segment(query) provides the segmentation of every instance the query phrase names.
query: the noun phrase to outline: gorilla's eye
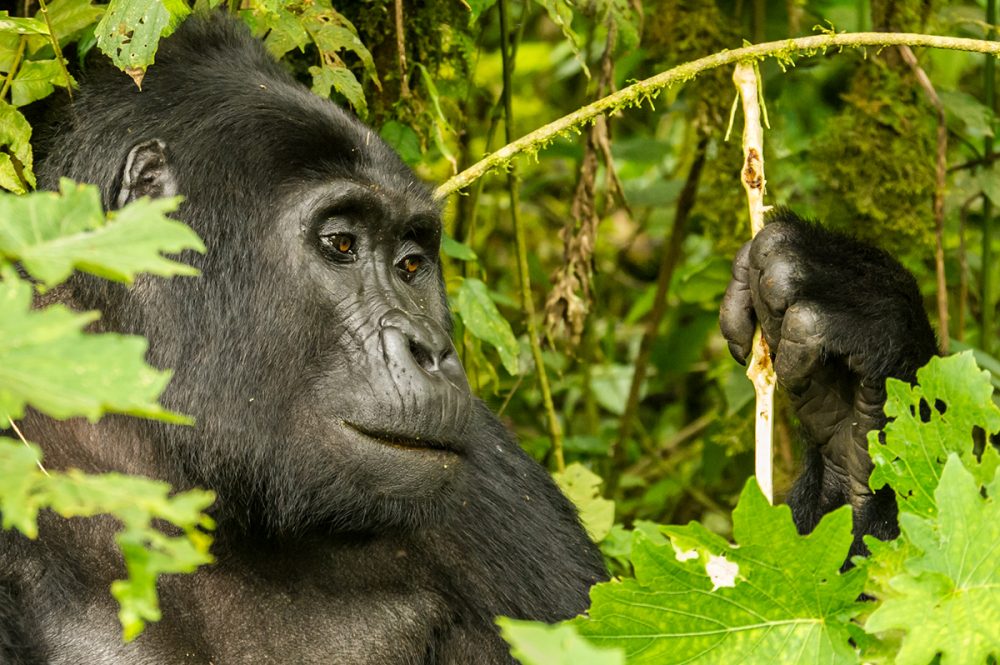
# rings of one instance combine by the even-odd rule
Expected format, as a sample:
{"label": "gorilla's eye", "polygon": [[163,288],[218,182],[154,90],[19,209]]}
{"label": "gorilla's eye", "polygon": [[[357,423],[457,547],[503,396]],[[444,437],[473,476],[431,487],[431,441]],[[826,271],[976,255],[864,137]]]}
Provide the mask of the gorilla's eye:
{"label": "gorilla's eye", "polygon": [[327,253],[331,255],[338,260],[349,261],[355,260],[355,250],[356,240],[354,236],[344,233],[335,233],[321,236],[320,241]]}
{"label": "gorilla's eye", "polygon": [[422,256],[413,254],[405,257],[396,265],[406,280],[410,279],[417,274],[423,265],[424,259]]}

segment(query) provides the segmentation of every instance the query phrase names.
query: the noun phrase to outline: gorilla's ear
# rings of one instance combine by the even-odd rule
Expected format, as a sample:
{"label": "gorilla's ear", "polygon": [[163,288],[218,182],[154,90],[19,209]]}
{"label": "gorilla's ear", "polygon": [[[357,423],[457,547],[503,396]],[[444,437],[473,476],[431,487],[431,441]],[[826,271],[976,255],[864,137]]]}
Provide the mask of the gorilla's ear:
{"label": "gorilla's ear", "polygon": [[165,143],[157,138],[134,145],[128,154],[120,178],[121,184],[116,202],[117,207],[121,208],[128,203],[144,196],[155,198],[172,196],[177,193],[176,181],[168,157]]}

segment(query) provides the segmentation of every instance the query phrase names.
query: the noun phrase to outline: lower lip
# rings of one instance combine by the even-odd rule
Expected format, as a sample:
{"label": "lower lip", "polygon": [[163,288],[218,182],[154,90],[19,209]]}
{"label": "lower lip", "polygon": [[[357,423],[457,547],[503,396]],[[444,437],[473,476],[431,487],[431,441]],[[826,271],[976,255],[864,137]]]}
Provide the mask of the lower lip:
{"label": "lower lip", "polygon": [[429,442],[425,443],[419,440],[404,438],[387,437],[370,433],[347,421],[344,421],[344,425],[360,435],[364,438],[395,449],[432,454],[436,453],[443,455],[455,455],[455,452],[436,442]]}

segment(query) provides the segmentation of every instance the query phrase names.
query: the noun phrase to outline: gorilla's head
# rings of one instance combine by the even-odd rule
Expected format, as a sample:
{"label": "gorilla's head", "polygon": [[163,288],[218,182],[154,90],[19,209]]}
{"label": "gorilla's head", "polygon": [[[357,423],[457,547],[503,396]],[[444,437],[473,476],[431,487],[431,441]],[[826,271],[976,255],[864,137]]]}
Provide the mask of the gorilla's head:
{"label": "gorilla's head", "polygon": [[181,486],[196,484],[217,490],[219,517],[283,532],[322,522],[337,530],[423,524],[463,494],[472,439],[484,445],[486,410],[474,402],[450,338],[450,321],[438,255],[441,227],[439,210],[426,188],[371,129],[295,82],[240,25],[217,17],[191,19],[163,44],[139,91],[127,77],[107,66],[94,68],[73,105],[71,127],[61,127],[39,170],[44,184],[51,187],[59,175],[98,184],[109,209],[143,196],[184,195],[179,216],[203,237],[208,253],[183,257],[203,272],[199,279],[142,279],[130,290],[79,276],[68,287],[65,300],[104,312],[103,328],[148,336],[152,364],[177,370],[163,404],[197,419],[193,429],[149,423],[133,425],[163,476]]}

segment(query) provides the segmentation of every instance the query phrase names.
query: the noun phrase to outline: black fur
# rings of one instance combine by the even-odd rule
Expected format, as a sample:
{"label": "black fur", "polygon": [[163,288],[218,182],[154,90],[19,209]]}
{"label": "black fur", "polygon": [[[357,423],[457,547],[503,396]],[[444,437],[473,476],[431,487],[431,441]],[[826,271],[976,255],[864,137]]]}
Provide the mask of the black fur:
{"label": "black fur", "polygon": [[867,453],[867,432],[884,427],[885,380],[890,377],[913,382],[916,371],[936,353],[936,343],[914,278],[887,253],[803,220],[783,208],[770,214],[767,226],[736,255],[731,283],[721,306],[721,326],[734,356],[743,362],[749,354],[754,327],[758,320],[771,350],[779,384],[787,390],[801,422],[806,444],[804,468],[787,498],[800,532],[810,533],[824,514],[846,503],[854,508],[854,540],[851,555],[865,553],[864,534],[888,540],[898,535],[896,498],[888,487],[873,493],[867,485],[872,466]]}
{"label": "black fur", "polygon": [[[450,322],[438,263],[439,215],[427,189],[373,131],[296,83],[241,26],[222,15],[188,20],[160,49],[139,93],[124,74],[102,64],[88,73],[72,104],[40,131],[40,184],[52,189],[60,176],[98,184],[108,209],[146,194],[178,192],[186,197],[178,216],[200,233],[209,251],[183,257],[203,272],[197,279],[140,279],[131,289],[79,275],[50,297],[79,308],[102,310],[101,329],[149,336],[151,363],[177,370],[163,403],[198,419],[190,429],[112,416],[97,423],[55,422],[31,413],[22,424],[27,436],[43,446],[48,467],[117,470],[163,478],[178,488],[201,486],[217,491],[217,563],[194,574],[160,580],[163,617],[132,644],[123,646],[108,585],[125,574],[112,539],[116,526],[111,519],[64,520],[43,514],[40,539],[29,544],[6,532],[0,545],[0,648],[4,663],[507,663],[511,659],[492,622],[499,615],[555,621],[585,610],[589,585],[606,577],[600,555],[587,538],[571,505],[486,408],[471,397],[447,335]],[[420,256],[424,266],[411,279],[398,269],[403,255]],[[344,233],[354,238],[353,254],[334,249]]]}

